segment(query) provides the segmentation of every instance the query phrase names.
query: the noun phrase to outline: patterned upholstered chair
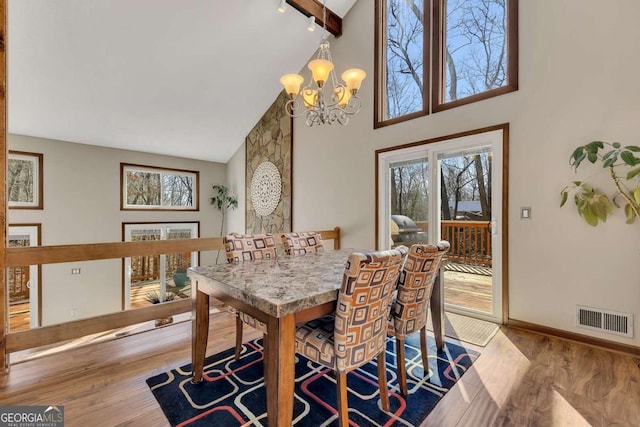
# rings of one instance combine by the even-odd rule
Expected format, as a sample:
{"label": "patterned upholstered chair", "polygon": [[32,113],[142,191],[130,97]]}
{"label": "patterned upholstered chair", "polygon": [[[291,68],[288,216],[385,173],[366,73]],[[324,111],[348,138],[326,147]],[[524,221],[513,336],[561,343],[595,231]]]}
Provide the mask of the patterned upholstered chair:
{"label": "patterned upholstered chair", "polygon": [[285,233],[281,236],[285,254],[295,256],[304,255],[308,253],[324,251],[321,234],[314,232],[300,232],[298,233]]}
{"label": "patterned upholstered chair", "polygon": [[[223,238],[228,263],[238,263],[264,259],[276,259],[276,242],[273,234],[253,234],[243,235],[236,233],[231,233]],[[239,358],[242,347],[243,335],[243,322],[260,331],[264,334],[266,333],[266,324],[243,312],[232,309],[236,314],[236,341],[235,356],[236,360]],[[266,344],[266,338],[262,341]]]}
{"label": "patterned upholstered chair", "polygon": [[426,326],[430,297],[444,256],[449,251],[450,245],[448,241],[441,241],[436,245],[416,244],[411,247],[399,279],[397,296],[392,307],[390,319],[388,326],[388,333],[396,337],[397,368],[401,393],[406,396],[408,392],[407,387],[404,344],[406,336],[419,330],[422,360],[424,372],[428,369],[426,341]]}
{"label": "patterned upholstered chair", "polygon": [[381,404],[385,411],[389,411],[389,400],[386,382],[385,349],[389,312],[400,271],[408,251],[407,247],[402,246],[392,250],[367,253],[353,253],[348,258],[334,314],[315,319],[297,328],[295,340],[295,348],[297,352],[317,363],[335,370],[337,379],[337,395],[340,426],[348,426],[348,415],[346,374],[377,357],[378,374]]}

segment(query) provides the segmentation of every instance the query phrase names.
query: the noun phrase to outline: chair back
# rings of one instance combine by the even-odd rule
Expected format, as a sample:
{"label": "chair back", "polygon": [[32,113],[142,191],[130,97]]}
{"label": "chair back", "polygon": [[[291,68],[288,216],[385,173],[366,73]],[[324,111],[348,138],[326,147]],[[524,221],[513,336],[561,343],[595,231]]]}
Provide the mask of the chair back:
{"label": "chair back", "polygon": [[300,232],[296,233],[285,233],[281,236],[285,254],[287,255],[294,256],[304,255],[308,253],[319,252],[324,250],[321,234],[314,232]]}
{"label": "chair back", "polygon": [[251,234],[243,235],[236,233],[232,233],[222,238],[225,245],[227,261],[229,263],[241,263],[247,261],[251,261],[265,259],[276,259],[276,242],[273,234]]}
{"label": "chair back", "polygon": [[340,290],[338,295],[335,318],[334,336],[336,359],[337,372],[346,373],[366,363],[385,349],[388,321],[392,297],[396,287],[400,271],[408,251],[407,247],[401,246],[392,250],[367,253],[352,253],[348,258]]}
{"label": "chair back", "polygon": [[396,337],[402,338],[423,328],[427,321],[427,311],[433,287],[445,254],[449,251],[450,245],[448,241],[440,241],[437,245],[427,244],[418,244],[412,245],[400,275],[396,300],[391,312],[392,323],[390,332],[394,333]]}

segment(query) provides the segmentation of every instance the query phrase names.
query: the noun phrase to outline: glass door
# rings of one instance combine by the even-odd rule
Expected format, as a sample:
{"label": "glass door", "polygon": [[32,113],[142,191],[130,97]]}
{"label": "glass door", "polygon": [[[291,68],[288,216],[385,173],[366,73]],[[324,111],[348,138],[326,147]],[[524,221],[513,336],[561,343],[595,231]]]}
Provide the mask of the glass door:
{"label": "glass door", "polygon": [[[40,285],[40,267],[36,265],[7,268],[6,277],[9,300],[9,331],[14,332],[39,327],[41,323],[40,300],[41,296]],[[12,247],[39,246],[40,224],[35,225],[10,225],[8,229],[7,246]]]}
{"label": "glass door", "polygon": [[379,198],[378,248],[384,248],[447,240],[451,246],[444,276],[444,298],[446,310],[479,318],[500,322],[502,318],[501,251],[501,235],[497,224],[501,223],[502,195],[502,130],[467,136],[380,153],[379,158]]}
{"label": "glass door", "polygon": [[[198,265],[198,252],[193,252],[165,254],[129,257],[124,259],[124,299],[123,309],[131,309],[169,301],[178,298],[190,298],[191,284],[186,272],[187,267]],[[197,238],[199,234],[198,223],[125,223],[124,228],[124,241],[161,240]]]}

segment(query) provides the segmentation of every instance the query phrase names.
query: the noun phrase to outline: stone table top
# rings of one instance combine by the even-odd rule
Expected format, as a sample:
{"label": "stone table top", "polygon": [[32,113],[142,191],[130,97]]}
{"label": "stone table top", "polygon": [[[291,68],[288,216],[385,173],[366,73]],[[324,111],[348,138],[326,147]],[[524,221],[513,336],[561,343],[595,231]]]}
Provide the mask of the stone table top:
{"label": "stone table top", "polygon": [[203,267],[193,267],[188,269],[188,275],[194,280],[203,281],[215,289],[270,315],[276,317],[298,312],[331,301],[335,301],[341,285],[348,256],[354,252],[364,252],[350,249],[331,250],[299,256],[282,256],[272,260],[259,260],[235,264],[221,264]]}

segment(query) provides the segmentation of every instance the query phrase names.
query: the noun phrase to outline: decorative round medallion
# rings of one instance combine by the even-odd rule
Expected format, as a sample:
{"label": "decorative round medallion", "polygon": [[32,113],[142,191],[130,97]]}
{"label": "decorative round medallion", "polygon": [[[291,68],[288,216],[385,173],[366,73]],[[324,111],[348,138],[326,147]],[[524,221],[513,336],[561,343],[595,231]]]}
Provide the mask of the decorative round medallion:
{"label": "decorative round medallion", "polygon": [[276,208],[280,200],[281,192],[281,179],[280,174],[276,166],[270,162],[263,162],[256,167],[251,182],[250,194],[254,209],[257,215],[262,216],[270,215]]}

